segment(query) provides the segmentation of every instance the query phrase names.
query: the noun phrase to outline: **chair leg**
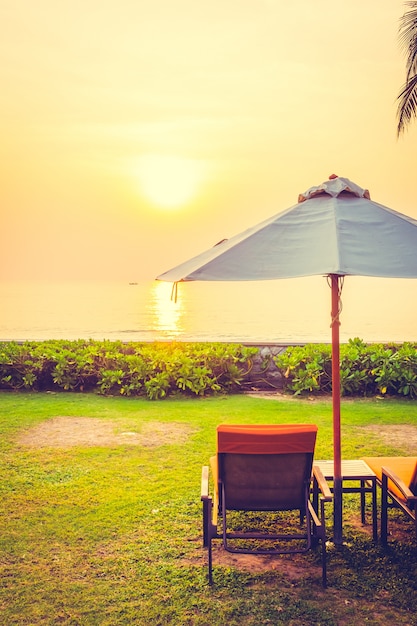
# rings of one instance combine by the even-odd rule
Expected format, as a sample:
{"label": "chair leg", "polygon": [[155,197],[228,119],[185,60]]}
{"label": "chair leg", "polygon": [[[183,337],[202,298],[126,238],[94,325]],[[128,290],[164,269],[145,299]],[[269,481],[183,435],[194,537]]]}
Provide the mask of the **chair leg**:
{"label": "chair leg", "polygon": [[208,540],[208,579],[209,585],[213,585],[212,568],[212,537],[210,536]]}
{"label": "chair leg", "polygon": [[361,522],[363,525],[366,523],[365,514],[366,508],[366,504],[365,489],[366,485],[364,480],[360,480],[360,494],[361,518]]}
{"label": "chair leg", "polygon": [[326,548],[326,544],[325,540],[322,540],[322,584],[323,588],[327,588],[327,563]]}
{"label": "chair leg", "polygon": [[414,510],[414,516],[415,530],[416,540],[417,538],[417,506]]}
{"label": "chair leg", "polygon": [[217,530],[216,526],[212,524],[213,503],[211,498],[203,499],[203,547],[208,549],[208,579],[210,586],[213,582],[212,575],[212,539],[217,536]]}
{"label": "chair leg", "polygon": [[316,547],[320,542],[321,552],[322,578],[322,585],[325,589],[327,586],[327,564],[326,541],[325,509],[325,508],[325,499],[320,500],[320,513],[312,507],[307,509],[307,522],[308,530],[310,533],[311,543],[311,547]]}
{"label": "chair leg", "polygon": [[388,527],[388,479],[386,475],[382,473],[382,483],[381,506],[381,541],[382,545],[387,545]]}
{"label": "chair leg", "polygon": [[325,589],[327,586],[327,565],[326,542],[326,538],[325,515],[325,503],[323,499],[320,504],[321,506],[321,541],[322,563],[322,585]]}
{"label": "chair leg", "polygon": [[208,545],[208,538],[209,530],[208,532],[209,520],[209,503],[208,499],[203,499],[203,547],[207,547]]}

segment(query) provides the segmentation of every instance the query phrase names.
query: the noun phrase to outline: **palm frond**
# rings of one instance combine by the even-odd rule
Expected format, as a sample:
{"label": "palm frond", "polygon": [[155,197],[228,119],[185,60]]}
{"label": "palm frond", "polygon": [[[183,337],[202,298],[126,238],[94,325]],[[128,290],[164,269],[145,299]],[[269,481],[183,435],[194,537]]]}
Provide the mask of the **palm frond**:
{"label": "palm frond", "polygon": [[404,14],[400,19],[399,34],[399,43],[407,57],[407,68],[410,64],[410,58],[414,58],[416,54],[417,28],[417,2],[415,1],[405,3],[412,8]]}
{"label": "palm frond", "polygon": [[398,97],[398,103],[397,116],[398,120],[397,131],[397,136],[404,132],[405,128],[413,119],[417,118],[417,75],[410,76],[402,89]]}
{"label": "palm frond", "polygon": [[400,19],[399,34],[399,42],[406,56],[406,81],[402,88],[398,97],[397,120],[398,118],[397,137],[403,132],[412,119],[417,118],[417,0],[411,0],[404,4],[409,8]]}
{"label": "palm frond", "polygon": [[417,72],[417,8],[412,13],[414,23],[408,25],[407,29],[401,32],[400,33],[400,44],[406,55],[406,61],[407,77]]}

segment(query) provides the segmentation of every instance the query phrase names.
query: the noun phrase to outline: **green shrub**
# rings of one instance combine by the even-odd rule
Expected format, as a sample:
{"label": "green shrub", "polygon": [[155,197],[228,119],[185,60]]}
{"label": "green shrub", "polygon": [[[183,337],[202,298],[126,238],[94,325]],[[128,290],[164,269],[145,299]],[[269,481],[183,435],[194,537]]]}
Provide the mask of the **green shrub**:
{"label": "green shrub", "polygon": [[330,346],[323,344],[308,344],[305,346],[289,346],[285,352],[274,357],[274,361],[282,375],[285,388],[294,392],[298,395],[304,392],[325,391],[331,391],[331,350]]}
{"label": "green shrub", "polygon": [[[355,338],[340,346],[340,371],[341,391],[343,395],[357,396],[382,395],[399,395],[417,399],[417,346],[411,343],[385,345],[381,344],[365,344],[361,339]],[[283,378],[284,387],[296,394],[319,392],[324,393],[331,391],[331,346],[327,345],[309,344],[303,347],[298,346],[290,347],[283,353],[273,359]]]}
{"label": "green shrub", "polygon": [[[147,343],[80,340],[76,341],[51,340],[43,342],[0,342],[0,389],[43,391],[48,390],[75,391],[92,391],[104,395],[141,396],[154,400],[178,395],[203,396],[241,391],[244,383],[250,382],[254,356],[259,349],[235,344],[209,343]],[[340,346],[340,367],[341,393],[346,396],[397,395],[417,399],[417,344],[367,344],[356,338]],[[331,346],[327,344],[308,344],[304,346],[291,346],[272,359],[283,379],[283,388],[298,395],[306,393],[331,393]]]}
{"label": "green shrub", "polygon": [[150,399],[159,399],[178,394],[201,396],[238,390],[242,381],[252,367],[252,357],[258,350],[235,344],[197,343],[128,343],[104,341],[61,341],[53,340],[44,342],[0,342],[0,389],[23,389],[40,391],[55,389],[66,391],[94,391],[104,395],[117,394],[129,396],[144,396]]}

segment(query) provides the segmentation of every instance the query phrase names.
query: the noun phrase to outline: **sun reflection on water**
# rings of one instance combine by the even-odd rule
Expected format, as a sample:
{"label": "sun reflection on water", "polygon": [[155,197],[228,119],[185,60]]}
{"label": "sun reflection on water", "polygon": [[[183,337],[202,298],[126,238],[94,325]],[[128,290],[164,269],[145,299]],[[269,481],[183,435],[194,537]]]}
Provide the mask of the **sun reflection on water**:
{"label": "sun reflection on water", "polygon": [[171,298],[172,284],[159,281],[155,281],[151,286],[150,303],[152,314],[154,329],[169,338],[177,337],[184,331],[183,320],[185,309],[184,301],[179,289],[176,302]]}

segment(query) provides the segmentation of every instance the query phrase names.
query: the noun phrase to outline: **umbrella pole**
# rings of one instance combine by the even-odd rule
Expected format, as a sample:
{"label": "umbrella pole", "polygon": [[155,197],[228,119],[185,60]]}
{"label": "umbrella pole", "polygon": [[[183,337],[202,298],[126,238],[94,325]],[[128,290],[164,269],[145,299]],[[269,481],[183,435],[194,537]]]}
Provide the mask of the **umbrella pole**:
{"label": "umbrella pole", "polygon": [[331,312],[332,346],[332,394],[333,416],[333,445],[334,471],[333,475],[334,481],[334,541],[335,545],[340,545],[343,543],[342,528],[342,484],[341,461],[341,423],[340,400],[340,342],[339,331],[340,323],[339,319],[340,309],[340,276],[334,274],[330,275],[331,280],[332,306]]}

